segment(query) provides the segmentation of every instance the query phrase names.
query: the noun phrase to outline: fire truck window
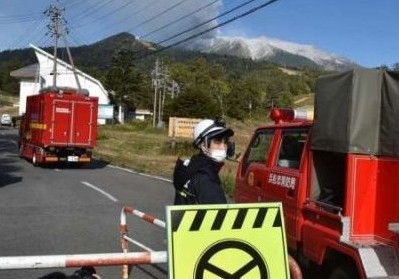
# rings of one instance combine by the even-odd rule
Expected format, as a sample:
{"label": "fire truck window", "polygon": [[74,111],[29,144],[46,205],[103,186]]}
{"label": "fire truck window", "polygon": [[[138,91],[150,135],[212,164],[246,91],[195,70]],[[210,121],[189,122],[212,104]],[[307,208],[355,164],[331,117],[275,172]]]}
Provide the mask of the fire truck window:
{"label": "fire truck window", "polygon": [[244,175],[248,166],[253,162],[258,163],[265,163],[274,132],[270,130],[265,130],[267,131],[261,131],[256,134],[251,143],[249,149],[245,155],[244,159],[243,160],[242,175]]}
{"label": "fire truck window", "polygon": [[314,150],[313,153],[312,188],[310,195],[311,200],[315,200],[335,206],[342,207],[343,205],[346,170],[346,155],[341,153],[322,151]]}
{"label": "fire truck window", "polygon": [[307,136],[307,131],[301,130],[295,130],[291,131],[283,131],[282,137],[277,164],[278,166],[296,169],[299,169],[301,158],[302,153]]}

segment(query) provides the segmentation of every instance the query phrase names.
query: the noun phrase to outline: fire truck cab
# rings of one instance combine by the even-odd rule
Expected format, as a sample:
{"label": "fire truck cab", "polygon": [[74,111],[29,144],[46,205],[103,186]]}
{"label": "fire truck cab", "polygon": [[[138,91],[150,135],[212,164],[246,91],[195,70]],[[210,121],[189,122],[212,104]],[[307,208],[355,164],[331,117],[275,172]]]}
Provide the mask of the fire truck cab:
{"label": "fire truck cab", "polygon": [[289,109],[273,109],[270,114],[275,123],[256,129],[237,170],[235,198],[235,202],[281,202],[283,207],[288,246],[291,254],[302,264],[322,267],[324,274],[317,278],[399,278],[399,105],[399,74],[374,70],[354,70],[347,72],[328,76],[317,80],[315,100],[315,121],[308,117],[308,113]]}

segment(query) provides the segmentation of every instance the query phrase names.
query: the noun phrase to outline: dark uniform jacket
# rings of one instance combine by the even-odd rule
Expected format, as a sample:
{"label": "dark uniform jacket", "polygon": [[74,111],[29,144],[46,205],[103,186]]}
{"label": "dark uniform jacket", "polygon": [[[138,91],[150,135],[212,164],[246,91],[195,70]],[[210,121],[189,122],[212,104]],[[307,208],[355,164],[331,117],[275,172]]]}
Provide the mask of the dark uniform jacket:
{"label": "dark uniform jacket", "polygon": [[224,192],[221,186],[221,182],[218,174],[223,164],[215,161],[202,153],[195,155],[190,159],[188,166],[185,166],[183,161],[179,158],[177,159],[174,172],[174,186],[176,190],[175,200],[174,205],[191,204],[222,204],[227,203]]}

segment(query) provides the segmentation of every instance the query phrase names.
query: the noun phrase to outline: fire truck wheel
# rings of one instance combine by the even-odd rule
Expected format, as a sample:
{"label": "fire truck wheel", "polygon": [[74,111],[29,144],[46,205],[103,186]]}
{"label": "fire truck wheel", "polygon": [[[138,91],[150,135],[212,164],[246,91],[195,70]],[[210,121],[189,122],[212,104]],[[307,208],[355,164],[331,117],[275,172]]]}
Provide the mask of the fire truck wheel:
{"label": "fire truck wheel", "polygon": [[329,277],[329,279],[354,279],[359,278],[358,275],[357,271],[355,267],[349,264],[341,264],[331,269],[331,273]]}

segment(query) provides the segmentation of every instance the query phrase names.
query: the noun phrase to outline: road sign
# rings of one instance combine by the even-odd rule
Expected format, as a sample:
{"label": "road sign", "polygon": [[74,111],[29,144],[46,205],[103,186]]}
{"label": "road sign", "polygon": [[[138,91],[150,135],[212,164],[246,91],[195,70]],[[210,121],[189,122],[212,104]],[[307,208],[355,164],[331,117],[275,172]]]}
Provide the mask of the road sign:
{"label": "road sign", "polygon": [[259,203],[253,204],[203,205],[179,206],[167,206],[167,213],[169,278],[180,279],[240,278],[247,279],[289,278],[288,258],[283,217],[281,203]]}
{"label": "road sign", "polygon": [[193,137],[193,133],[195,125],[199,123],[202,119],[185,118],[171,117],[169,119],[169,125],[168,136],[174,138],[188,138],[192,139]]}

